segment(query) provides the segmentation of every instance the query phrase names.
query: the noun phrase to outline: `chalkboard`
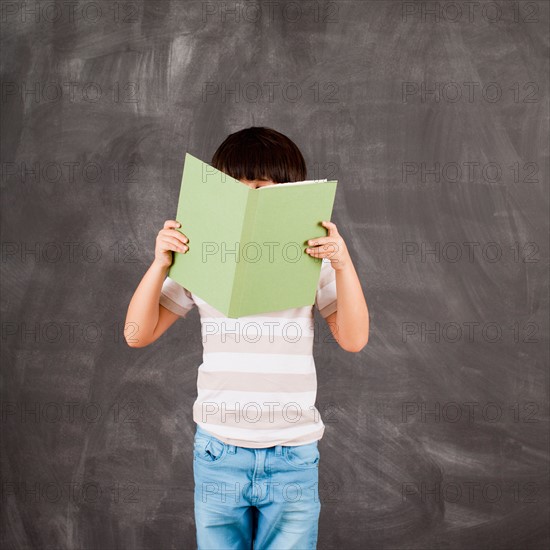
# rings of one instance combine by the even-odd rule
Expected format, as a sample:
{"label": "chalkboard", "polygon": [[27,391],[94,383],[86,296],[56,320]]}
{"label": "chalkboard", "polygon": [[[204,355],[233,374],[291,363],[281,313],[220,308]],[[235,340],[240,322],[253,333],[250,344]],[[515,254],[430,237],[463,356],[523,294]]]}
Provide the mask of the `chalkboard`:
{"label": "chalkboard", "polygon": [[129,348],[122,333],[130,297],[153,259],[155,239],[165,220],[174,217],[185,151],[208,160],[228,133],[250,126],[269,126],[292,138],[306,157],[309,178],[339,179],[333,218],[351,253],[369,307],[371,327],[368,345],[357,354],[339,348],[318,312],[314,350],[318,381],[317,404],[327,428],[319,444],[321,501],[318,549],[540,549],[549,547],[548,332],[548,89],[549,3],[542,1],[261,1],[97,0],[20,2],[4,0],[0,3],[2,96],[2,548],[27,549],[176,549],[196,547],[193,511],[193,405],[202,350],[199,318],[196,309],[149,347]]}

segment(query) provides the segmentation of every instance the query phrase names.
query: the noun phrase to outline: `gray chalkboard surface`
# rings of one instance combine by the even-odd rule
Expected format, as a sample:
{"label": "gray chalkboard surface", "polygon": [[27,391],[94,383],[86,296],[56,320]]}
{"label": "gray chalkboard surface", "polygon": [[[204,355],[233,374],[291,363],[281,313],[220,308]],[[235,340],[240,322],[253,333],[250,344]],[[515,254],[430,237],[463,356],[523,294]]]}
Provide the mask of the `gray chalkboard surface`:
{"label": "gray chalkboard surface", "polygon": [[356,355],[339,349],[319,315],[315,353],[318,381],[318,406],[327,427],[321,443],[319,549],[540,549],[548,547],[548,161],[548,2],[376,1],[168,1],[1,1],[2,227],[2,548],[27,549],[176,549],[194,547],[192,443],[195,426],[191,416],[202,349],[199,320],[196,309],[148,348],[129,349],[121,333],[129,300],[153,258],[155,238],[164,221],[174,216],[185,151],[208,160],[227,134],[248,126],[271,126],[295,140],[308,162],[308,177],[340,180],[333,218],[350,250],[370,308],[371,334],[368,345]]}

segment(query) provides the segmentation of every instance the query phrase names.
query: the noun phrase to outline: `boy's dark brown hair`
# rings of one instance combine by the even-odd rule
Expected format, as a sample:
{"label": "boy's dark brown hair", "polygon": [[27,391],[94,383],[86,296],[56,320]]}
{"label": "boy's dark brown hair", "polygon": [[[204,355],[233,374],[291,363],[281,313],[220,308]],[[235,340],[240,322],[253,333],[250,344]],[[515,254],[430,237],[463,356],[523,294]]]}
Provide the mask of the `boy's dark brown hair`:
{"label": "boy's dark brown hair", "polygon": [[305,180],[307,173],[306,163],[297,145],[285,135],[270,128],[262,127],[249,127],[229,135],[216,150],[211,162],[212,166],[236,179],[261,180],[271,180],[276,183],[292,182]]}

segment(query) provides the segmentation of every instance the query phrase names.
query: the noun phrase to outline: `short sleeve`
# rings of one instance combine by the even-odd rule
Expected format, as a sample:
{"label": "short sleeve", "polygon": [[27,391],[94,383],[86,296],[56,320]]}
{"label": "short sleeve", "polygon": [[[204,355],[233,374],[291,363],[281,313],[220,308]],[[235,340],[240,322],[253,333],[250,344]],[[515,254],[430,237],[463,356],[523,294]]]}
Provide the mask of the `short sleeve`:
{"label": "short sleeve", "polygon": [[159,301],[160,305],[182,317],[186,317],[187,314],[196,304],[192,297],[191,293],[185,288],[169,277],[166,277],[161,290]]}
{"label": "short sleeve", "polygon": [[337,310],[337,296],[335,271],[330,264],[330,260],[327,258],[323,258],[318,286],[316,291],[315,304],[319,310],[322,317],[325,318]]}

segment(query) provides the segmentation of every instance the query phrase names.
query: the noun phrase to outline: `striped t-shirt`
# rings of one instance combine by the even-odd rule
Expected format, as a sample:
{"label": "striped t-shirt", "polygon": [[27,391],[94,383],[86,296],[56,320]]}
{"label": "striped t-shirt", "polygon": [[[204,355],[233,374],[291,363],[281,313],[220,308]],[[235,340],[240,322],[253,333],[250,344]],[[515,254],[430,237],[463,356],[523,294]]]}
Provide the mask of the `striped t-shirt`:
{"label": "striped t-shirt", "polygon": [[[325,426],[315,405],[317,389],[316,369],[312,351],[314,338],[314,318],[312,305],[269,313],[245,316],[234,319],[229,318],[168,277],[164,280],[159,304],[184,318],[195,305],[200,313],[203,348],[203,363],[198,367],[197,389],[198,395],[193,406],[193,421],[225,443],[246,447],[263,448],[279,445],[303,445],[322,438]],[[314,303],[324,319],[337,309],[335,272],[328,259],[323,259]]]}

